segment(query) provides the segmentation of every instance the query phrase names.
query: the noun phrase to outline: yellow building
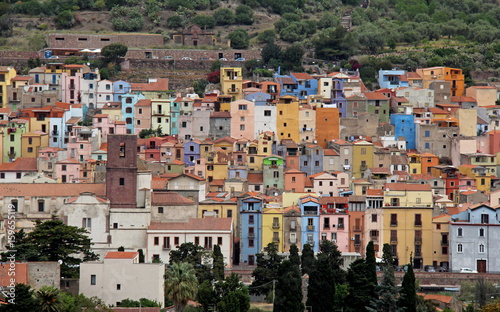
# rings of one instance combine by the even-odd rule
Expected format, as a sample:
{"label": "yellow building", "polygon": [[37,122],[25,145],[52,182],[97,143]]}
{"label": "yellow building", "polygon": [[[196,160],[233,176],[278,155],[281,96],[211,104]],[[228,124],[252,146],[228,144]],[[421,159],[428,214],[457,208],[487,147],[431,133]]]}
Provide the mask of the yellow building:
{"label": "yellow building", "polygon": [[205,140],[200,143],[200,158],[205,159],[207,159],[211,154],[213,150],[213,145],[211,141],[209,140]]}
{"label": "yellow building", "polygon": [[199,202],[198,207],[198,218],[202,218],[208,216],[216,216],[219,218],[233,218],[233,225],[238,226],[239,224],[237,206],[236,200],[229,200],[221,198],[208,198]]}
{"label": "yellow building", "polygon": [[432,192],[430,185],[425,184],[386,183],[384,192],[383,221],[383,242],[391,245],[397,265],[403,265],[409,262],[411,253],[413,255],[415,268],[422,268],[426,265],[432,265],[433,258],[432,222],[433,201]]}
{"label": "yellow building", "polygon": [[0,66],[0,101],[1,107],[6,107],[7,101],[7,86],[11,86],[11,80],[17,75],[16,71],[14,67]]}
{"label": "yellow building", "polygon": [[116,104],[112,105],[104,105],[101,110],[103,115],[109,115],[109,120],[116,121],[122,121],[122,113],[121,104]]}
{"label": "yellow building", "polygon": [[300,126],[299,121],[299,101],[297,97],[293,97],[289,95],[285,95],[287,96],[280,97],[276,105],[277,107],[277,115],[276,124],[278,140],[291,139],[297,143],[300,141],[300,134],[299,130]]}
{"label": "yellow building", "polygon": [[27,158],[34,158],[38,157],[38,153],[42,148],[49,147],[49,134],[39,131],[34,131],[32,132],[24,133],[21,137],[21,156]]}
{"label": "yellow building", "polygon": [[412,174],[422,174],[422,171],[421,158],[419,154],[411,153],[406,156],[408,156],[409,168],[409,173]]}
{"label": "yellow building", "polygon": [[229,154],[224,151],[213,152],[214,157],[208,157],[205,165],[206,167],[206,175],[207,179],[210,184],[214,180],[219,180],[219,185],[223,187],[225,181],[228,177],[228,163],[230,159]]}
{"label": "yellow building", "polygon": [[221,67],[220,79],[221,87],[223,94],[232,96],[232,101],[240,100],[243,99],[242,94],[242,67]]}
{"label": "yellow building", "polygon": [[171,106],[171,99],[160,99],[156,98],[151,100],[151,125],[152,129],[158,129],[158,127],[161,127],[162,133],[165,135],[171,135],[170,123],[171,111],[170,112]]}
{"label": "yellow building", "polygon": [[283,238],[283,212],[281,208],[264,208],[262,216],[262,246],[265,247],[270,243],[275,243],[278,248],[278,252],[283,252],[284,241]]}
{"label": "yellow building", "polygon": [[489,194],[491,190],[491,179],[497,177],[492,176],[487,173],[488,169],[486,167],[475,165],[465,164],[458,167],[460,174],[465,175],[470,178],[476,179],[476,186],[475,186],[477,190]]}
{"label": "yellow building", "polygon": [[422,77],[424,88],[428,88],[431,83],[437,80],[442,80],[450,82],[451,90],[451,96],[460,96],[464,95],[465,88],[464,77],[461,69],[452,68],[446,67],[432,67],[430,68],[416,69],[416,73]]}
{"label": "yellow building", "polygon": [[432,228],[433,250],[433,267],[444,267],[449,268],[449,224],[450,216],[446,214],[442,214],[444,215],[437,216],[432,219]]}
{"label": "yellow building", "polygon": [[477,124],[477,108],[472,108],[470,109],[458,109],[457,114],[456,112],[456,117],[459,121],[459,126],[460,134],[467,137],[471,137],[476,136],[478,131]]}
{"label": "yellow building", "polygon": [[246,149],[247,151],[247,165],[250,170],[262,170],[263,158],[267,157],[272,155],[272,146],[274,139],[274,133],[269,131],[259,133],[258,139],[253,141],[249,141]]}
{"label": "yellow building", "polygon": [[354,178],[361,178],[365,170],[373,167],[373,162],[374,148],[372,143],[365,141],[361,141],[354,143],[353,148],[352,173]]}
{"label": "yellow building", "polygon": [[296,193],[286,192],[282,194],[282,199],[283,207],[296,206],[298,206],[300,202],[300,198],[304,196],[310,196],[308,195],[318,196],[314,193]]}

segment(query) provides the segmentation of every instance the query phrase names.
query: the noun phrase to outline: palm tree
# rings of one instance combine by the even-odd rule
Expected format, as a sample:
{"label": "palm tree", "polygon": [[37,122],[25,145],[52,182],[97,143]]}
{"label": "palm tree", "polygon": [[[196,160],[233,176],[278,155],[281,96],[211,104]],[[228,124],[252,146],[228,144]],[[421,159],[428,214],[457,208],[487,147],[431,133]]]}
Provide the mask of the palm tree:
{"label": "palm tree", "polygon": [[53,287],[42,287],[38,292],[37,290],[36,296],[38,300],[39,306],[41,312],[57,312],[61,311],[61,302],[59,296],[59,290]]}
{"label": "palm tree", "polygon": [[173,301],[176,312],[182,312],[186,306],[189,300],[192,300],[196,298],[198,284],[193,265],[183,262],[172,264],[170,268],[165,275],[165,295]]}

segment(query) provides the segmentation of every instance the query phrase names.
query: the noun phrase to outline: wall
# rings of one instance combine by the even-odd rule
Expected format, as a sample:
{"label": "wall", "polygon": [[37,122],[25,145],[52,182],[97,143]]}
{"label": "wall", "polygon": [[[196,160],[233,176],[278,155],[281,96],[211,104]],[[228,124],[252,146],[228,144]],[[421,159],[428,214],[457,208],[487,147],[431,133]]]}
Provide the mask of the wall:
{"label": "wall", "polygon": [[[109,44],[120,43],[127,45],[129,48],[134,47],[162,46],[164,43],[163,36],[158,34],[128,34],[106,35],[93,35],[71,34],[50,34],[47,41],[50,48],[54,49],[58,48],[63,49],[101,49]],[[64,39],[62,40],[56,40],[58,39]]]}

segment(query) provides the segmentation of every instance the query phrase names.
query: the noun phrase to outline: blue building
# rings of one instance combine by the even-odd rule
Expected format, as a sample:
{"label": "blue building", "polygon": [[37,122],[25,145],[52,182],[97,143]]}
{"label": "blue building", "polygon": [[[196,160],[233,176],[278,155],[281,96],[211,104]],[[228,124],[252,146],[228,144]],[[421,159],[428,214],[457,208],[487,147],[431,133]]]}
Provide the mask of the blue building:
{"label": "blue building", "polygon": [[319,250],[319,230],[320,208],[319,198],[315,196],[311,195],[307,195],[300,198],[299,202],[299,206],[301,211],[302,219],[302,228],[301,230],[302,244],[310,244],[316,254]]}
{"label": "blue building", "polygon": [[241,263],[252,265],[256,265],[256,254],[260,253],[262,248],[261,229],[262,231],[262,214],[263,202],[261,198],[255,197],[248,197],[241,200],[240,210],[241,224],[240,242],[241,256]]}
{"label": "blue building", "polygon": [[297,85],[297,89],[298,97],[301,99],[306,99],[310,95],[317,95],[318,93],[318,80],[306,73],[291,73],[290,76],[296,83]]}
{"label": "blue building", "polygon": [[401,137],[405,137],[406,145],[406,149],[416,149],[415,122],[414,115],[395,114],[391,114],[390,118],[391,124],[395,126],[395,138]]}
{"label": "blue building", "polygon": [[247,167],[243,166],[228,166],[228,179],[237,178],[247,179],[247,171],[248,173]]}
{"label": "blue building", "polygon": [[130,93],[131,89],[130,83],[120,80],[113,83],[113,101],[117,102],[121,102],[123,95]]}
{"label": "blue building", "polygon": [[202,141],[196,139],[192,139],[192,140],[185,142],[183,146],[184,148],[184,163],[185,163],[187,167],[195,165],[195,161],[200,158],[200,145]]}
{"label": "blue building", "polygon": [[182,97],[177,97],[179,98],[172,98],[171,101],[170,115],[172,116],[170,117],[171,123],[171,135],[177,135],[178,133],[178,117],[180,114],[181,109],[180,109]]}
{"label": "blue building", "polygon": [[409,87],[409,83],[407,79],[407,75],[405,70],[379,70],[379,76],[378,81],[381,89],[386,88],[390,89],[402,87]]}
{"label": "blue building", "polygon": [[122,117],[126,124],[127,134],[135,134],[134,128],[135,122],[135,104],[141,99],[145,99],[144,95],[138,93],[135,94],[124,94],[121,101],[122,105]]}
{"label": "blue building", "polygon": [[338,108],[339,108],[339,116],[342,117],[346,117],[347,111],[346,106],[347,108],[347,101],[343,93],[343,80],[339,78],[333,78],[332,81],[331,102],[334,105]]}

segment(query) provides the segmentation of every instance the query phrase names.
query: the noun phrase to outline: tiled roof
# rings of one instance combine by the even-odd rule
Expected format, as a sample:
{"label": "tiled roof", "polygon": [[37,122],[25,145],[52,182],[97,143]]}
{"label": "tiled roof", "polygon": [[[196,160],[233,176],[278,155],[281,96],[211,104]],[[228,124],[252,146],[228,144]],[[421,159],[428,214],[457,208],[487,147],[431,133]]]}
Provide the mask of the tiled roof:
{"label": "tiled roof", "polygon": [[368,189],[367,192],[367,196],[383,196],[383,190],[381,189]]}
{"label": "tiled roof", "polygon": [[96,196],[105,197],[106,193],[106,183],[66,183],[48,184],[40,183],[42,184],[22,183],[0,183],[0,196],[9,197],[29,196],[34,197],[52,197],[56,196],[65,197],[72,197],[77,196],[81,193],[86,192],[94,193]]}
{"label": "tiled roof", "polygon": [[153,102],[149,99],[142,99],[138,101],[137,102],[134,106],[140,106],[147,107],[151,107],[151,104]]}
{"label": "tiled roof", "polygon": [[[37,171],[37,158],[35,158],[17,157],[14,162],[9,162],[0,164],[0,171],[4,172],[29,171]],[[1,193],[0,191],[0,195],[4,195]]]}
{"label": "tiled roof", "polygon": [[391,174],[390,169],[386,167],[371,167],[373,168],[369,168],[372,174]]}
{"label": "tiled roof", "polygon": [[288,77],[280,77],[276,79],[281,82],[281,83],[285,85],[286,84],[296,84],[296,83],[292,78]]}
{"label": "tiled roof", "polygon": [[367,99],[370,100],[388,100],[388,98],[381,93],[375,92],[365,92],[364,94]]}
{"label": "tiled roof", "polygon": [[325,205],[323,204],[336,203],[343,203],[347,204],[349,202],[349,198],[348,197],[338,196],[335,197],[331,196],[324,196],[320,198],[320,204]]}
{"label": "tiled roof", "polygon": [[297,213],[301,213],[300,209],[297,205],[294,205],[284,208],[284,213],[288,213],[294,211],[299,212]]}
{"label": "tiled roof", "polygon": [[422,79],[422,78],[418,73],[414,72],[407,72],[407,78],[414,79]]}
{"label": "tiled roof", "polygon": [[451,96],[451,102],[461,103],[462,102],[470,102],[475,103],[476,101],[477,100],[472,97],[464,96]]}
{"label": "tiled roof", "polygon": [[152,205],[162,205],[169,206],[186,205],[190,205],[195,204],[195,202],[174,192],[157,191],[153,191],[152,195],[151,200]]}
{"label": "tiled roof", "polygon": [[131,86],[131,90],[138,91],[164,91],[168,90],[168,79],[164,78],[158,78],[156,82],[144,83],[131,83],[130,86]]}
{"label": "tiled roof", "polygon": [[290,75],[291,75],[297,79],[298,80],[309,80],[314,78],[310,75],[306,73],[290,73]]}
{"label": "tiled roof", "polygon": [[324,156],[339,156],[339,155],[335,150],[331,149],[324,149]]}
{"label": "tiled roof", "polygon": [[233,138],[229,136],[227,136],[222,138],[221,138],[214,141],[214,145],[215,144],[223,142],[227,142],[232,144],[238,139]]}
{"label": "tiled roof", "polygon": [[386,183],[384,188],[390,191],[431,191],[431,186],[427,184],[417,184],[397,183]]}
{"label": "tiled roof", "polygon": [[210,118],[231,118],[231,116],[230,112],[213,112],[210,116]]}
{"label": "tiled roof", "polygon": [[222,186],[224,185],[224,181],[226,180],[223,179],[213,179],[211,183],[210,181],[210,186]]}
{"label": "tiled roof", "polygon": [[426,294],[424,297],[425,300],[433,300],[443,302],[447,304],[449,304],[453,298],[452,296],[448,296],[435,294]]}
{"label": "tiled roof", "polygon": [[131,259],[135,258],[138,254],[138,252],[124,252],[114,251],[110,251],[105,255],[104,259]]}
{"label": "tiled roof", "polygon": [[232,223],[232,218],[220,218],[207,217],[203,218],[192,218],[187,222],[172,222],[164,223],[152,222],[148,228],[148,230],[202,230],[207,231],[211,230],[220,231],[230,231]]}

